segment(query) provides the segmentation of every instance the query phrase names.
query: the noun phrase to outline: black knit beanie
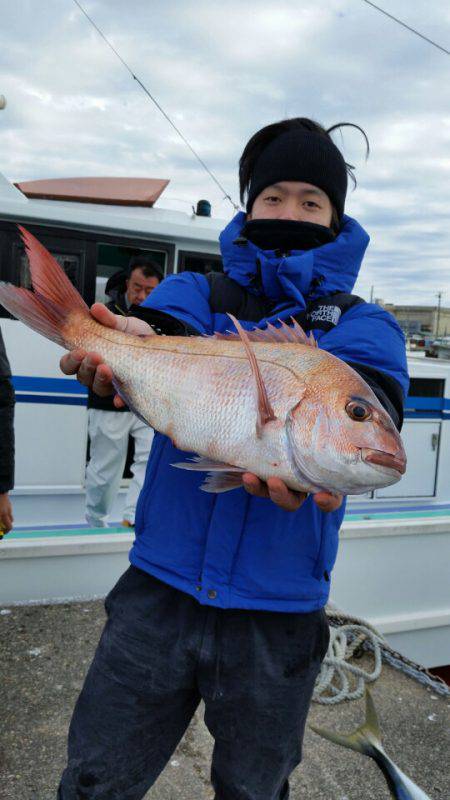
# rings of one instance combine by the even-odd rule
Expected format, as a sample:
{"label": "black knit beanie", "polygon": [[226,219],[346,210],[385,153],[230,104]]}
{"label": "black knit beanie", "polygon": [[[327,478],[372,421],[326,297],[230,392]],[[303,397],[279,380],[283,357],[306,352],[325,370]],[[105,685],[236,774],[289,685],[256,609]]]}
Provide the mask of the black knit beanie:
{"label": "black knit beanie", "polygon": [[282,181],[300,181],[314,185],[325,192],[336,210],[340,221],[343,215],[347,188],[347,171],[345,161],[341,153],[332,140],[325,136],[305,129],[297,128],[283,133],[270,142],[258,158],[254,167],[249,188],[247,203],[247,213],[250,213],[254,200],[266,187]]}

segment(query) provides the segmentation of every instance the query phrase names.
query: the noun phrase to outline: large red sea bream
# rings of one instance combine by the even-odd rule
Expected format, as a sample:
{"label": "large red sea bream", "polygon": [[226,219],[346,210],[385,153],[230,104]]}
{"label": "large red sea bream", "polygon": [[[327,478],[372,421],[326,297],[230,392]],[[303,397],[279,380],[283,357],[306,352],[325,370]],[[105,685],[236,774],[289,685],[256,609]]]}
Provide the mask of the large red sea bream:
{"label": "large red sea bream", "polygon": [[312,492],[326,490],[334,493],[357,494],[397,482],[405,470],[405,455],[399,435],[391,419],[365,381],[344,362],[317,347],[296,324],[247,333],[233,318],[238,334],[206,337],[134,336],[100,325],[90,314],[89,309],[53,257],[27,230],[20,228],[29,258],[34,292],[0,283],[0,302],[25,324],[69,350],[78,349],[98,353],[115,374],[117,390],[130,407],[155,429],[169,436],[179,450],[199,453],[199,457],[176,466],[209,472],[202,489],[216,493],[242,486],[242,473],[251,471],[264,480],[272,476],[281,478],[291,489]]}

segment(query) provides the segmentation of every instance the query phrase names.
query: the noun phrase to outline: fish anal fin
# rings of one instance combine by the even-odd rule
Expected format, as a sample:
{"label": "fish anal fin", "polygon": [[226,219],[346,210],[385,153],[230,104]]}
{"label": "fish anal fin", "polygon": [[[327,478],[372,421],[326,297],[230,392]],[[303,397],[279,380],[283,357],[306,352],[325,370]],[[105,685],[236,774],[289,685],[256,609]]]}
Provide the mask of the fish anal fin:
{"label": "fish anal fin", "polygon": [[254,351],[251,346],[247,333],[242,327],[237,319],[232,314],[227,314],[233,322],[236,328],[249,360],[255,381],[257,393],[257,422],[256,427],[257,435],[260,436],[263,426],[269,422],[276,420],[276,415],[270,403],[262,375]]}
{"label": "fish anal fin", "polygon": [[232,490],[236,488],[241,488],[243,484],[242,476],[244,471],[242,473],[230,472],[209,472],[200,488],[203,491],[209,493],[221,493]]}
{"label": "fish anal fin", "polygon": [[178,468],[193,471],[205,471],[208,473],[204,482],[200,487],[204,492],[217,493],[228,491],[243,486],[242,477],[246,470],[243,468],[216,461],[200,456],[196,456],[189,461],[173,463],[170,465]]}

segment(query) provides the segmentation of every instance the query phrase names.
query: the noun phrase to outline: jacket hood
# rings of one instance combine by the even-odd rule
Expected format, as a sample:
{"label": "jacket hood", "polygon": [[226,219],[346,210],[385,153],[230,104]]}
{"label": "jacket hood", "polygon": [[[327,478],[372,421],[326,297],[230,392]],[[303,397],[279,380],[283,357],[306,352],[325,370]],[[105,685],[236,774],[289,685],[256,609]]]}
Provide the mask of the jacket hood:
{"label": "jacket hood", "polygon": [[307,300],[339,292],[351,293],[357,278],[364,254],[369,242],[369,236],[356,220],[344,215],[340,232],[333,242],[307,251],[291,251],[290,255],[279,256],[272,250],[262,250],[251,242],[241,237],[241,233],[246,221],[245,212],[239,212],[220,235],[220,242],[224,272],[242,286],[255,294],[263,294],[273,301],[279,303],[292,301],[301,308],[305,308]]}

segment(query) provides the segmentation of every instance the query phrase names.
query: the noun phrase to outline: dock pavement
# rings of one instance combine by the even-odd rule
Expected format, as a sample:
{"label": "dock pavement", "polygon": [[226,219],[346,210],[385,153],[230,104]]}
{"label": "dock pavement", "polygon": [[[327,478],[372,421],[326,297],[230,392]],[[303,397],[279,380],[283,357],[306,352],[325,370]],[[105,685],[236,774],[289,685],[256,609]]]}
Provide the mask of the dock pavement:
{"label": "dock pavement", "polygon": [[[92,657],[105,619],[102,600],[54,605],[14,606],[0,610],[0,800],[55,800],[58,782],[65,763],[67,729],[73,707]],[[382,730],[385,749],[398,766],[434,800],[448,800],[450,793],[449,747],[450,741],[450,700],[386,664],[372,690]],[[370,759],[332,744],[307,729],[304,743],[303,762],[291,776],[291,800],[389,800],[390,794],[381,772]],[[163,773],[147,794],[144,800],[213,800],[209,771],[213,741],[203,721],[203,711],[200,707],[184,737]],[[359,700],[328,706],[313,704],[309,720],[317,725],[343,731],[351,730],[363,721],[365,701]]]}

